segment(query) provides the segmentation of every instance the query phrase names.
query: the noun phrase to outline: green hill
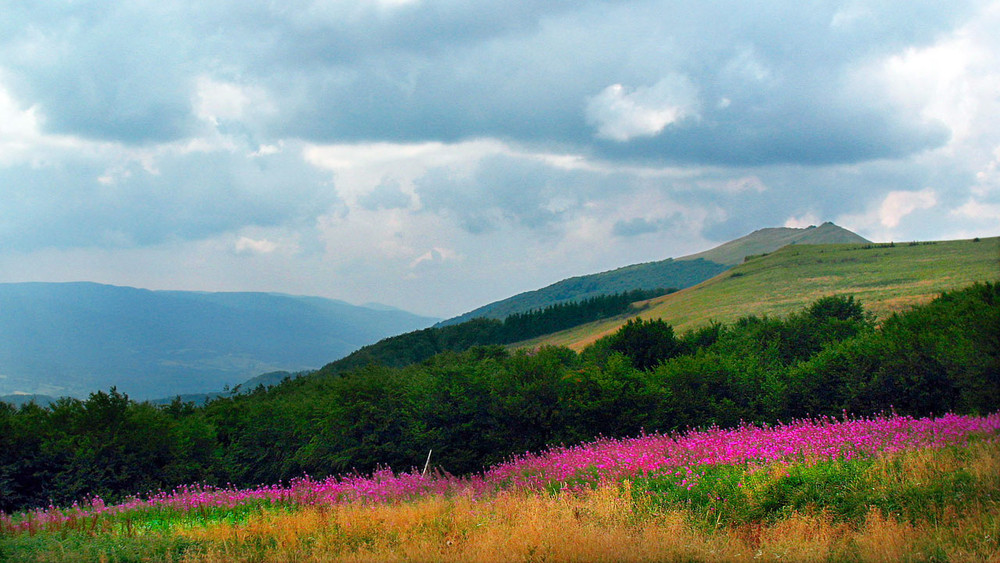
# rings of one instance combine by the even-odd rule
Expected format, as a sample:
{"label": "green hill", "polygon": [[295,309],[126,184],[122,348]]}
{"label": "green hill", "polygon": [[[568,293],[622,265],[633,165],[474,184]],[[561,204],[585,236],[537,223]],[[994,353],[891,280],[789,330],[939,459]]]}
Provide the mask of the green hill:
{"label": "green hill", "polygon": [[764,256],[759,256],[693,287],[639,304],[641,310],[637,314],[579,326],[569,330],[521,343],[524,347],[545,344],[564,345],[579,350],[603,336],[614,332],[629,318],[640,316],[647,319],[662,318],[680,332],[704,326],[713,321],[728,322],[747,315],[786,315],[821,297],[833,294],[852,294],[869,310],[881,318],[918,304],[927,303],[943,291],[961,288],[977,281],[994,281],[1000,279],[1000,236],[986,239],[913,243],[813,245],[795,244]]}
{"label": "green hill", "polygon": [[797,228],[768,228],[760,230],[707,251],[685,257],[632,265],[609,271],[566,279],[538,290],[526,292],[489,304],[444,322],[439,325],[457,324],[478,317],[501,319],[511,315],[562,303],[603,295],[635,290],[682,289],[698,284],[742,262],[746,256],[772,252],[789,244],[870,243],[865,238],[831,223],[825,223],[819,227]]}
{"label": "green hill", "polygon": [[819,226],[812,226],[805,228],[793,228],[785,227],[760,229],[748,235],[703,252],[683,257],[678,260],[693,260],[702,259],[730,266],[734,266],[743,262],[745,257],[772,252],[784,246],[808,244],[845,244],[850,243],[867,244],[872,242],[852,232],[827,221]]}

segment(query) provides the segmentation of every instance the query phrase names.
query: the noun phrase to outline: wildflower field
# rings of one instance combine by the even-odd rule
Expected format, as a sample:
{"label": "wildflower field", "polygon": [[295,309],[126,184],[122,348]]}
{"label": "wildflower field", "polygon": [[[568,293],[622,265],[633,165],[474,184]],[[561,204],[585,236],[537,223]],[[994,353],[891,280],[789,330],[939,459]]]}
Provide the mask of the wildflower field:
{"label": "wildflower field", "polygon": [[107,505],[98,497],[70,506],[0,514],[0,560],[21,561],[393,561],[579,561],[780,560],[885,561],[908,560],[993,561],[1000,559],[1000,413],[982,417],[952,415],[924,418],[896,416],[804,420],[770,426],[698,429],[676,434],[602,440],[513,457],[478,474],[459,478],[437,471],[396,473],[386,468],[367,475],[342,475],[320,480],[305,476],[288,483],[244,489],[192,485]]}

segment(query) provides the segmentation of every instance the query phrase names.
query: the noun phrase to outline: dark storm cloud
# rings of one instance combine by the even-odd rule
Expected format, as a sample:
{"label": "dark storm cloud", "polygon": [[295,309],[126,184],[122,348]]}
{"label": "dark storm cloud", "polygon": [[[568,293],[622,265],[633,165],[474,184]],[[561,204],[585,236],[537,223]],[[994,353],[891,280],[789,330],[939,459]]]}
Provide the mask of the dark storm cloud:
{"label": "dark storm cloud", "polygon": [[49,131],[128,143],[145,143],[177,139],[191,134],[195,121],[191,113],[192,67],[203,54],[191,51],[197,47],[186,25],[184,11],[168,9],[166,4],[116,4],[109,1],[59,4],[60,8],[32,3],[4,3],[4,39],[0,39],[0,69],[6,70],[5,83],[19,97],[39,106],[46,117],[46,126]]}
{"label": "dark storm cloud", "polygon": [[[0,62],[7,86],[21,98],[40,104],[49,130],[134,144],[186,137],[197,125],[190,108],[197,78],[202,74],[263,88],[281,110],[269,116],[252,116],[267,136],[305,138],[316,142],[454,140],[483,137],[575,147],[608,158],[725,164],[856,162],[905,155],[941,145],[949,138],[947,128],[852,89],[846,73],[854,66],[905,48],[927,44],[968,14],[968,4],[925,2],[864,4],[780,2],[766,3],[724,2],[705,5],[665,1],[605,2],[517,2],[489,3],[416,1],[399,5],[349,2],[227,3],[77,3],[38,9],[8,2]],[[672,99],[639,99],[633,113],[613,113],[604,119],[626,119],[624,131],[640,131],[616,141],[602,137],[588,109],[610,85],[651,92],[668,76],[684,77],[697,101],[682,120],[661,127],[640,121],[671,107]]]}

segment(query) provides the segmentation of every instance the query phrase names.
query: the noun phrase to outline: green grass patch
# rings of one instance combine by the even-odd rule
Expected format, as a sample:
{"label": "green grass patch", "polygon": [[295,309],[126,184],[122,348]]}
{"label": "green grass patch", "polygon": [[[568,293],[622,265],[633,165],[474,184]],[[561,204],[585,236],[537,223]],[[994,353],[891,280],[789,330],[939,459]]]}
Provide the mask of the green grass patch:
{"label": "green grass patch", "polygon": [[[149,506],[114,514],[101,514],[70,518],[66,521],[42,530],[0,535],[0,561],[102,561],[117,562],[178,560],[189,550],[202,544],[180,537],[176,533],[179,529],[210,526],[217,523],[241,524],[261,513],[291,513],[298,509],[290,503],[275,503],[268,500],[251,500],[237,506],[201,506],[191,509],[180,509],[162,506]],[[15,524],[27,518],[23,515],[15,520]]]}
{"label": "green grass patch", "polygon": [[57,533],[47,532],[32,535],[24,534],[0,537],[0,561],[21,562],[62,562],[85,561],[130,562],[149,561],[178,561],[187,551],[200,547],[200,543],[183,538],[167,532],[137,532],[131,535],[116,533],[91,534],[83,531],[65,531]]}
{"label": "green grass patch", "polygon": [[[852,295],[879,318],[928,302],[941,293],[969,286],[974,283],[1000,280],[1000,236],[979,240],[941,241],[930,244],[859,244],[791,245],[764,256],[753,259],[696,286],[650,301],[635,315],[647,319],[661,318],[672,325],[678,334],[708,325],[712,321],[728,323],[744,316],[785,316],[802,308],[822,297],[835,294]],[[610,334],[632,317],[590,323],[521,344],[517,346],[561,345],[579,349],[603,335]]]}
{"label": "green grass patch", "polygon": [[907,453],[891,459],[861,458],[810,463],[697,467],[689,474],[684,470],[655,474],[636,479],[631,484],[633,500],[656,511],[684,509],[688,511],[693,521],[711,527],[762,522],[773,523],[799,512],[827,513],[836,521],[860,525],[873,508],[884,515],[909,522],[936,521],[951,513],[985,502],[1000,503],[996,472],[976,472],[975,467],[981,464],[982,456],[1000,456],[1000,446],[995,443],[981,443],[966,448],[950,447],[928,454]]}

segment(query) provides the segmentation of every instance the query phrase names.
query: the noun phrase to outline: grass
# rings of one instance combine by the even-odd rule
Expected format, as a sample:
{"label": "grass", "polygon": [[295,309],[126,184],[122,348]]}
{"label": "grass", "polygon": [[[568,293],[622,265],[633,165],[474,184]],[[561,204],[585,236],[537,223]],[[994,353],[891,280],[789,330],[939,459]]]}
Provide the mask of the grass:
{"label": "grass", "polygon": [[0,561],[21,561],[687,561],[793,560],[798,561],[997,561],[1000,557],[1000,440],[994,429],[946,445],[869,455],[818,457],[811,454],[776,460],[671,467],[629,476],[586,483],[581,487],[508,488],[482,497],[458,490],[385,501],[358,499],[346,502],[288,503],[255,502],[211,510],[141,509],[20,531],[0,526]]}
{"label": "grass", "polygon": [[530,348],[546,344],[568,346],[578,351],[603,336],[613,333],[631,317],[661,318],[672,325],[679,334],[714,322],[731,322],[743,316],[758,315],[783,316],[803,308],[821,297],[836,294],[851,294],[879,318],[928,302],[944,291],[965,287],[977,281],[994,281],[1000,279],[1000,236],[976,241],[969,240],[916,243],[868,244],[792,245],[767,255],[755,258],[696,286],[642,303],[637,314],[591,323],[516,345]]}
{"label": "grass", "polygon": [[662,475],[611,483],[575,492],[507,491],[483,500],[461,495],[431,495],[412,501],[381,503],[357,502],[282,510],[259,508],[239,519],[218,519],[206,522],[175,522],[170,529],[125,529],[75,530],[4,538],[0,555],[14,561],[478,561],[693,561],[767,560],[826,561],[990,561],[1000,556],[1000,443],[981,440],[969,446],[907,452],[890,457],[813,463],[725,466],[707,469],[694,489],[673,487],[675,476]]}

